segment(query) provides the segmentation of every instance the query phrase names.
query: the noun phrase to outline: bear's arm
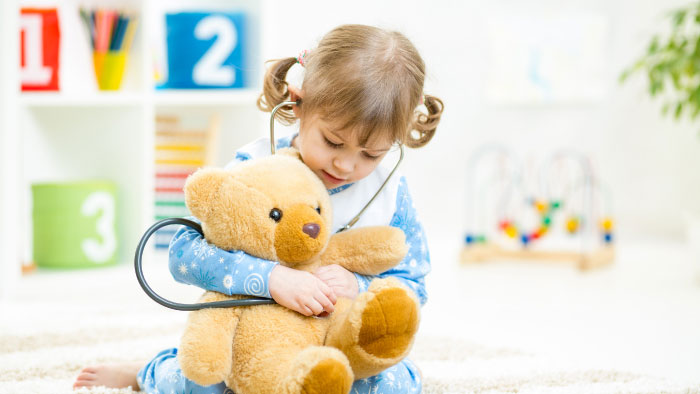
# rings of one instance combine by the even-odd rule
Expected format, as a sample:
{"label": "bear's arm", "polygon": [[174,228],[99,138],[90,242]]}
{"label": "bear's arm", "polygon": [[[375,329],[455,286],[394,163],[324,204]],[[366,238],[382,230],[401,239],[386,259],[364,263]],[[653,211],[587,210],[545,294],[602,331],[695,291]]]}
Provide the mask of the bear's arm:
{"label": "bear's arm", "polygon": [[431,271],[431,265],[428,245],[423,227],[413,206],[412,200],[404,177],[401,177],[396,199],[396,210],[389,225],[403,231],[406,237],[406,242],[408,246],[408,252],[404,259],[396,266],[376,276],[371,276],[355,273],[360,293],[366,291],[371,281],[376,277],[395,277],[405,284],[416,293],[422,306],[427,302],[427,293],[425,283],[425,276]]}
{"label": "bear's arm", "polygon": [[406,254],[407,250],[404,233],[397,228],[386,226],[373,226],[348,230],[332,236],[327,247],[321,257],[322,265],[337,264],[353,272],[368,275],[376,275],[386,271],[400,262]]}

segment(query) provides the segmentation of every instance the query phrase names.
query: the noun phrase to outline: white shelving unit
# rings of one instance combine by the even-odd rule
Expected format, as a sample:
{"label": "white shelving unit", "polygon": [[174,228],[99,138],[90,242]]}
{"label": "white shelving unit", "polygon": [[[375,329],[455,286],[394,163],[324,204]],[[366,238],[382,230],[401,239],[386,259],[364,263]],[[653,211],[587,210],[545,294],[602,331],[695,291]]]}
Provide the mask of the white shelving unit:
{"label": "white shelving unit", "polygon": [[[172,114],[197,116],[218,113],[221,120],[219,159],[217,164],[222,165],[232,159],[235,148],[266,132],[267,118],[255,106],[260,83],[251,88],[232,90],[156,90],[153,82],[155,38],[163,37],[161,18],[166,10],[239,10],[247,13],[249,38],[250,80],[260,82],[263,69],[261,37],[264,1],[181,1],[137,0],[109,1],[90,0],[38,1],[0,1],[0,41],[13,43],[14,50],[4,51],[0,80],[2,171],[0,175],[0,204],[2,216],[0,275],[0,299],[8,294],[19,276],[20,264],[31,260],[31,183],[91,179],[106,179],[115,182],[118,188],[117,217],[120,262],[130,263],[140,235],[153,222],[154,188],[154,141],[156,116]],[[19,46],[17,22],[20,8],[29,6],[58,7],[61,30],[60,92],[20,92],[18,84]],[[87,36],[78,14],[79,6],[94,7],[101,6],[135,11],[139,16],[138,28],[128,61],[121,90],[114,92],[98,91],[95,81]],[[70,231],[70,223],[66,223],[66,231]]]}

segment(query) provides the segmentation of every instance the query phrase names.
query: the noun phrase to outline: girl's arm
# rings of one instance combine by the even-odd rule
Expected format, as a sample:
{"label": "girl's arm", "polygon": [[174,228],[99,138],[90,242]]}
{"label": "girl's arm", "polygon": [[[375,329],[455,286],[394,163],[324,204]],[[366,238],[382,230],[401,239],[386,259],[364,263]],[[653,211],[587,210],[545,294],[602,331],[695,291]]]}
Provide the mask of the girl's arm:
{"label": "girl's arm", "polygon": [[268,286],[270,274],[277,263],[251,256],[241,251],[226,251],[208,243],[201,234],[189,227],[183,226],[176,233],[171,241],[169,249],[169,265],[170,271],[176,281],[229,295],[250,295],[271,298]]}
{"label": "girl's arm", "polygon": [[[241,251],[226,251],[208,243],[201,234],[191,228],[184,226],[178,230],[171,240],[169,248],[169,265],[170,271],[176,281],[196,286],[206,290],[214,291],[229,295],[250,295],[271,298],[268,286],[270,274],[276,263],[251,256]],[[248,154],[238,151],[234,159],[225,168],[230,168],[251,158]],[[190,219],[200,223],[197,219],[190,217]]]}
{"label": "girl's arm", "polygon": [[279,304],[307,316],[318,315],[324,312],[333,313],[336,296],[327,285],[310,273],[282,266],[277,263],[252,256],[240,251],[226,251],[208,243],[196,230],[184,226],[177,231],[171,241],[169,251],[169,268],[176,281],[229,295],[247,295],[272,298]]}
{"label": "girl's arm", "polygon": [[[252,256],[240,251],[226,251],[208,243],[197,231],[188,227],[181,227],[171,241],[169,251],[169,268],[176,281],[229,295],[248,295],[272,298],[281,305],[308,316],[333,311],[336,298],[332,290],[324,283],[310,273],[299,271],[282,266],[277,263]],[[234,160],[225,167],[230,168],[241,162],[252,158],[249,154],[238,151]],[[278,144],[278,148],[284,147],[284,141]]]}
{"label": "girl's arm", "polygon": [[[396,210],[391,221],[390,225],[401,229],[405,234],[409,250],[403,261],[393,268],[377,276],[380,277],[393,276],[400,280],[415,292],[421,304],[426,304],[427,296],[424,277],[430,272],[431,268],[429,253],[423,227],[417,218],[416,212],[404,177],[402,177],[398,188],[396,206]],[[355,274],[360,292],[366,291],[374,276]]]}

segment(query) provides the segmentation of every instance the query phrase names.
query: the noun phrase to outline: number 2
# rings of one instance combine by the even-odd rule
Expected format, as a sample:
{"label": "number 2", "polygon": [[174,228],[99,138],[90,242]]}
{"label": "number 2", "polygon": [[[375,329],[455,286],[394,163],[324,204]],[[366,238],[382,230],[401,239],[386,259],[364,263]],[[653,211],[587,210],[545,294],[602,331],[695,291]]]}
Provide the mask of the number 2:
{"label": "number 2", "polygon": [[235,27],[231,21],[224,17],[215,15],[204,18],[196,24],[194,35],[197,39],[206,40],[216,36],[217,38],[211,47],[194,66],[192,78],[197,85],[229,86],[233,84],[235,80],[235,69],[231,66],[224,66],[223,64],[227,57],[230,55],[237,44],[237,32]]}

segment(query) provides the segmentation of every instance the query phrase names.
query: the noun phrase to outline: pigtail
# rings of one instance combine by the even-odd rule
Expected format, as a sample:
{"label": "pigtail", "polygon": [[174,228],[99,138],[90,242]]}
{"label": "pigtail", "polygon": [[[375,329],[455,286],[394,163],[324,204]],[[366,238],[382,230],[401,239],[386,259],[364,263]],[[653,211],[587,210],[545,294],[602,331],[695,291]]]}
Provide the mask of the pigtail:
{"label": "pigtail", "polygon": [[[273,63],[266,71],[263,84],[263,91],[260,95],[257,101],[258,108],[266,112],[271,112],[275,106],[289,99],[288,85],[286,81],[286,77],[289,70],[297,61],[296,57],[283,58],[285,59],[272,60],[267,63]],[[288,125],[293,124],[296,120],[292,109],[283,107],[278,110],[275,117],[282,123]]]}
{"label": "pigtail", "polygon": [[414,118],[411,129],[406,137],[405,145],[411,148],[418,148],[424,146],[431,140],[434,135],[442,114],[444,106],[442,100],[434,96],[424,95],[423,105],[428,109],[428,114],[418,111],[414,112]]}

